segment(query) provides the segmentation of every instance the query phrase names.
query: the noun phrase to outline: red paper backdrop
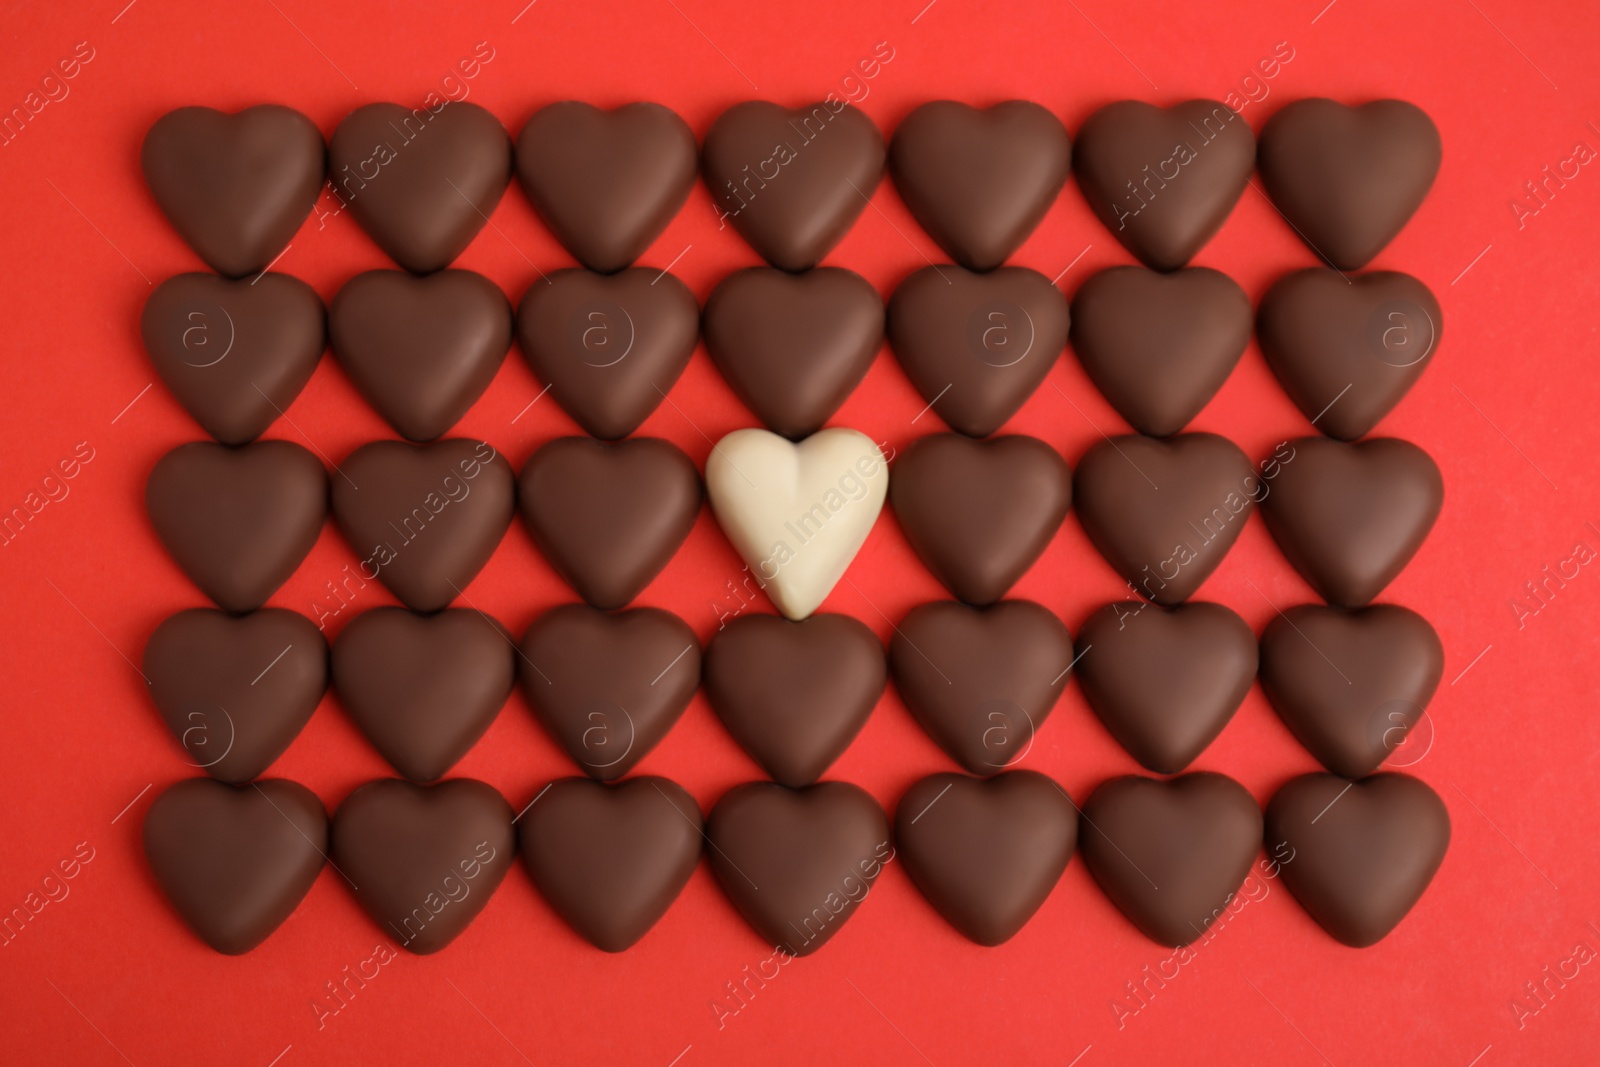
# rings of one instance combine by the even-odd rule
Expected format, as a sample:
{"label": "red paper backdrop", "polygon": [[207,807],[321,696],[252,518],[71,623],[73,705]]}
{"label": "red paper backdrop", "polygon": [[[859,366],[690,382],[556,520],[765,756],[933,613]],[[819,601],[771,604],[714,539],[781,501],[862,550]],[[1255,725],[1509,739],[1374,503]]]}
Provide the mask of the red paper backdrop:
{"label": "red paper backdrop", "polygon": [[[94,458],[0,555],[5,728],[0,909],[20,905],[75,848],[94,856],[0,955],[0,1014],[7,1062],[152,1063],[885,1063],[1400,1062],[1456,1065],[1592,1061],[1600,1017],[1600,968],[1574,966],[1600,946],[1594,806],[1599,578],[1588,566],[1519,613],[1512,604],[1581,543],[1600,547],[1593,360],[1600,174],[1544,182],[1543,170],[1598,146],[1595,5],[1471,0],[1114,4],[821,0],[801,6],[702,0],[433,4],[99,0],[7,11],[0,103],[8,111],[74,50],[94,55],[0,153],[7,253],[0,290],[7,356],[0,367],[0,504],[8,512],[83,441]],[[1125,922],[1075,860],[1034,921],[1007,946],[984,950],[957,936],[892,864],[856,917],[820,955],[791,965],[720,1026],[710,1004],[769,951],[725,902],[704,864],[659,926],[627,954],[603,955],[566,930],[517,869],[464,937],[431,959],[402,954],[319,1028],[314,1001],[384,938],[330,870],[276,935],[243,959],[211,953],[173,917],[144,866],[138,829],[154,792],[190,773],[131,665],[161,618],[203,601],[154,540],[141,505],[144,477],[159,454],[202,434],[157,382],[135,330],[150,283],[202,266],[157,213],[136,167],[143,131],[170,107],[286,102],[328,132],[355,105],[434,91],[480,41],[494,50],[469,90],[513,131],[550,100],[663,101],[702,132],[721,109],[754,95],[793,103],[863,87],[845,78],[884,41],[893,51],[860,103],[886,130],[928,98],[1041,100],[1075,129],[1095,106],[1129,96],[1162,102],[1234,92],[1283,41],[1294,53],[1243,112],[1253,126],[1296,96],[1406,97],[1430,112],[1444,133],[1445,166],[1427,203],[1373,266],[1413,272],[1439,295],[1447,322],[1437,360],[1381,430],[1425,447],[1445,471],[1447,506],[1430,540],[1385,597],[1427,615],[1448,649],[1430,749],[1409,768],[1441,793],[1455,825],[1449,857],[1415,912],[1378,947],[1356,952],[1332,942],[1273,880],[1135,1014],[1111,1005],[1168,955]],[[885,516],[825,608],[859,616],[880,633],[913,605],[943,595]],[[862,784],[888,807],[916,777],[952,767],[890,692],[831,775]],[[1312,257],[1258,191],[1250,190],[1198,261],[1236,277],[1252,296]],[[492,782],[520,809],[546,780],[573,772],[516,695],[456,772]],[[272,773],[307,783],[332,808],[361,782],[389,772],[330,697]],[[680,780],[705,807],[756,771],[699,698],[640,770]],[[1196,766],[1236,776],[1263,801],[1288,777],[1315,768],[1256,692]],[[1252,350],[1193,427],[1229,435],[1255,456],[1308,429]],[[388,431],[329,358],[271,435],[310,445],[334,460]],[[1255,626],[1312,596],[1255,519],[1200,596],[1233,606]],[[1070,688],[1026,761],[1081,798],[1103,778],[1136,770]],[[708,638],[738,561],[708,514],[640,602],[672,609]],[[539,389],[516,353],[457,431],[490,439],[518,466],[536,446],[575,427],[548,398],[520,416]],[[938,253],[887,185],[828,262],[857,269],[885,292]],[[538,271],[571,263],[513,188],[461,261],[519,296]],[[1068,356],[1011,424],[1076,458],[1104,432],[1126,430]],[[1124,588],[1071,519],[1018,589],[1077,624]],[[1073,289],[1096,269],[1130,261],[1069,187],[1016,259]],[[752,422],[701,352],[642,432],[672,439],[703,464],[711,439]],[[700,295],[755,255],[716,219],[702,186],[642,262],[672,268]],[[517,523],[467,595],[519,632],[544,607],[571,599]],[[354,273],[389,264],[346,215],[306,223],[278,265],[330,296]],[[887,352],[834,421],[898,445],[938,427]],[[332,527],[272,603],[309,613],[320,585],[355,558]],[[1537,179],[1547,191],[1519,214],[1511,205]],[[358,607],[393,602],[373,584]]]}

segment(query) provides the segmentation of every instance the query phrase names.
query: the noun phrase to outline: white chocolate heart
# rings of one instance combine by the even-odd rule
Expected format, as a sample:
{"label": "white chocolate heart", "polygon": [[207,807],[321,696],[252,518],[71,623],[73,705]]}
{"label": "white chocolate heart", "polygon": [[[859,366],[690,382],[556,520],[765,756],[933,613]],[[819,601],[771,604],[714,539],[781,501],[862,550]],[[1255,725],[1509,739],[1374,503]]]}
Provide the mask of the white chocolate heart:
{"label": "white chocolate heart", "polygon": [[888,484],[888,463],[872,439],[854,429],[834,428],[818,432],[796,444],[764,429],[742,429],[726,435],[716,444],[707,462],[705,480],[712,509],[729,540],[744,559],[779,611],[793,621],[810,616],[834,588],[866,539],[884,503]]}

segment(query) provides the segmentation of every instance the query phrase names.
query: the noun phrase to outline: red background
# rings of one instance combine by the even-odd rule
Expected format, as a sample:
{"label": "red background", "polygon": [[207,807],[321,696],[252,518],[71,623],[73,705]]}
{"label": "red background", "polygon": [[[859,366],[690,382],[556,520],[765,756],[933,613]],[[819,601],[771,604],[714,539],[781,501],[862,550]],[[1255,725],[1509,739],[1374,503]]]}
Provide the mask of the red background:
{"label": "red background", "polygon": [[[1582,540],[1600,548],[1593,426],[1598,175],[1586,168],[1521,225],[1508,203],[1581,141],[1598,148],[1595,5],[1475,0],[1197,3],[993,5],[962,0],[782,4],[705,0],[435,4],[98,0],[7,11],[0,103],[8,111],[83,40],[95,57],[0,155],[7,249],[0,285],[7,357],[0,366],[0,505],[9,512],[82,440],[96,457],[0,556],[4,725],[0,910],[18,905],[82,841],[95,857],[0,956],[0,1023],[8,1062],[301,1064],[362,1062],[897,1063],[1326,1062],[1591,1063],[1600,1022],[1600,967],[1590,966],[1520,1017],[1511,1002],[1582,943],[1600,949],[1595,812],[1598,573],[1587,567],[1520,623],[1511,599]],[[1431,750],[1411,766],[1450,807],[1455,836],[1435,883],[1394,935],[1368,951],[1342,948],[1315,926],[1276,881],[1120,1030],[1110,1002],[1166,955],[1113,910],[1076,859],[1034,921],[1007,946],[984,950],[957,936],[892,864],[863,908],[821,954],[789,966],[719,1030],[709,1003],[769,952],[724,900],[704,864],[659,926],[627,954],[603,955],[566,930],[517,869],[460,941],[434,958],[401,955],[319,1031],[311,1002],[383,937],[330,870],[276,935],[242,959],[215,955],[179,924],[142,862],[138,827],[155,792],[190,773],[130,666],[160,619],[203,600],[158,546],[141,507],[144,478],[159,454],[202,433],[157,382],[136,336],[151,282],[202,266],[159,215],[137,172],[142,134],[168,108],[280,101],[308,113],[325,133],[361,102],[421,99],[483,40],[495,50],[470,91],[515,133],[538,106],[570,96],[605,105],[652,98],[679,110],[701,134],[721,109],[754,95],[795,104],[825,95],[882,41],[894,49],[861,105],[886,130],[928,98],[1041,100],[1075,131],[1092,108],[1118,98],[1224,97],[1284,40],[1295,54],[1244,114],[1253,127],[1296,96],[1406,97],[1430,112],[1444,133],[1445,167],[1421,212],[1373,266],[1415,273],[1445,305],[1442,351],[1381,431],[1414,440],[1439,460],[1448,488],[1442,521],[1386,597],[1430,618],[1448,649]],[[881,633],[914,604],[944,595],[885,516],[825,608],[859,616]],[[889,808],[915,778],[952,767],[890,692],[830,776],[861,783]],[[307,783],[331,809],[359,783],[389,772],[330,696],[272,773]],[[546,780],[574,772],[516,696],[456,772],[492,782],[520,809]],[[1252,294],[1313,258],[1258,192],[1251,189],[1197,262],[1229,272]],[[1286,778],[1315,768],[1256,691],[1196,767],[1232,774],[1264,801]],[[1257,457],[1307,428],[1253,348],[1193,428],[1224,433]],[[680,780],[705,807],[756,771],[699,698],[640,770]],[[329,358],[271,435],[313,445],[333,460],[389,432]],[[1103,778],[1136,770],[1070,688],[1026,760],[1081,799]],[[519,418],[539,389],[516,353],[456,432],[487,438],[519,465],[538,444],[576,428],[548,398]],[[1200,595],[1236,608],[1256,627],[1311,594],[1255,520]],[[514,187],[458,265],[484,272],[516,299],[537,273],[570,263]],[[707,638],[739,561],[705,512],[685,547],[640,601],[676,611]],[[887,184],[828,262],[857,269],[885,292],[937,253]],[[1095,269],[1131,261],[1069,187],[1016,259],[1073,290]],[[1076,457],[1120,422],[1068,355],[1011,425]],[[1124,588],[1071,519],[1018,589],[1077,624]],[[642,263],[673,268],[703,299],[718,279],[757,258],[731,231],[718,232],[708,193],[701,186]],[[571,599],[517,523],[467,595],[518,632],[546,606]],[[711,439],[752,422],[701,352],[643,432],[672,439],[703,464]],[[309,280],[327,300],[355,272],[390,265],[347,215],[304,226],[276,268]],[[938,427],[887,352],[835,420],[897,445]],[[272,603],[306,612],[322,583],[355,558],[332,527]],[[372,584],[357,606],[393,602]]]}

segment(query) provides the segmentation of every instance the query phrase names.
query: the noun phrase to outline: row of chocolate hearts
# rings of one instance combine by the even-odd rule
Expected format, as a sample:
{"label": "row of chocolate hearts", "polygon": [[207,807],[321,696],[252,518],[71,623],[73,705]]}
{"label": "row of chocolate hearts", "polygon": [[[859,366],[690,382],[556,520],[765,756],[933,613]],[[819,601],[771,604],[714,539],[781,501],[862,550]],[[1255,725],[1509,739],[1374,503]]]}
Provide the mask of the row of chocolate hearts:
{"label": "row of chocolate hearts", "polygon": [[[912,215],[955,260],[977,271],[996,268],[1032,233],[1074,170],[1067,131],[1048,109],[1014,100],[985,109],[939,100],[911,111],[888,147],[867,115],[832,97],[794,110],[760,100],[734,105],[711,124],[701,154],[685,121],[659,104],[632,104],[607,112],[579,102],[560,102],[535,113],[514,145],[498,119],[477,105],[446,101],[413,109],[389,102],[359,107],[341,122],[326,148],[313,122],[292,109],[269,104],[229,115],[204,107],[185,107],[161,117],[145,137],[141,163],[154,198],[185,240],[217,271],[237,278],[257,273],[281,253],[313,207],[325,179],[374,241],[407,270],[426,274],[450,265],[488,221],[514,173],[558,240],[591,270],[614,271],[632,264],[680,210],[700,165],[718,210],[771,265],[795,272],[816,266],[856,222],[888,166]],[[1224,223],[1257,166],[1278,210],[1314,251],[1341,270],[1361,268],[1383,249],[1421,204],[1439,169],[1439,133],[1424,112],[1392,99],[1353,108],[1320,98],[1286,105],[1262,130],[1260,152],[1248,123],[1222,103],[1196,99],[1164,109],[1133,100],[1109,104],[1091,115],[1079,132],[1075,167],[1085,200],[1120,242],[1149,266],[1168,271],[1185,265]]]}
{"label": "row of chocolate hearts", "polygon": [[[1213,270],[1192,267],[1167,275],[1129,266],[1102,271],[1082,285],[1071,303],[1043,275],[1023,267],[978,274],[947,265],[915,271],[885,305],[871,285],[851,271],[829,267],[796,276],[762,267],[731,274],[711,293],[704,311],[704,338],[711,358],[740,400],[771,429],[794,440],[816,432],[863,380],[886,337],[911,383],[951,429],[980,438],[998,431],[1038,388],[1069,340],[1095,386],[1137,431],[1154,436],[1177,434],[1213,398],[1241,357],[1252,333],[1250,300],[1234,281]],[[533,372],[588,434],[614,440],[634,432],[666,398],[696,349],[702,316],[692,293],[672,274],[636,267],[611,276],[573,269],[554,272],[529,287],[515,320],[502,291],[480,274],[451,270],[420,279],[395,270],[364,273],[343,286],[327,315],[333,351],[359,391],[401,435],[421,442],[446,433],[487,389],[516,335]],[[248,282],[188,273],[165,281],[147,301],[142,318],[143,343],[162,379],[207,432],[228,445],[253,440],[290,406],[314,371],[325,344],[323,306],[312,288],[287,275],[267,274]],[[1257,331],[1269,365],[1295,403],[1322,433],[1348,441],[1365,435],[1400,401],[1432,359],[1443,326],[1438,304],[1426,287],[1408,275],[1380,271],[1349,279],[1328,269],[1291,272],[1265,293]]]}
{"label": "row of chocolate hearts", "polygon": [[329,817],[316,795],[282,778],[240,788],[198,778],[172,786],[157,798],[144,819],[145,850],[156,879],[185,922],[216,951],[238,955],[255,947],[289,918],[328,861],[385,934],[416,954],[437,952],[462,933],[488,902],[520,852],[537,889],[579,936],[608,952],[636,944],[668,910],[698,865],[704,836],[718,884],[756,932],[785,956],[808,956],[841,930],[887,866],[901,861],[924,896],[959,932],[981,945],[1000,945],[1020,931],[1057,885],[1076,848],[1110,902],[1157,944],[1181,948],[1203,937],[1244,886],[1265,842],[1273,857],[1258,877],[1280,877],[1316,922],[1342,943],[1364,948],[1387,936],[1419,900],[1447,852],[1451,823],[1440,797],[1415,777],[1386,773],[1354,782],[1326,774],[1306,774],[1282,785],[1263,813],[1247,790],[1226,776],[1204,771],[1165,781],[1129,775],[1102,783],[1080,809],[1055,781],[1021,770],[985,780],[940,773],[914,783],[898,803],[893,830],[879,803],[855,785],[830,781],[799,790],[757,782],[730,789],[703,820],[694,798],[668,779],[644,777],[609,786],[578,778],[551,782],[516,817],[500,792],[474,779],[455,779],[429,787],[387,778],[359,787]]}
{"label": "row of chocolate hearts", "polygon": [[[1257,467],[1226,438],[1188,433],[1165,441],[1135,436],[1110,437],[1087,450],[1074,477],[1060,455],[1035,437],[1009,436],[980,441],[943,433],[917,439],[897,459],[892,478],[881,450],[857,431],[831,428],[795,445],[763,430],[738,430],[719,441],[708,462],[707,485],[716,517],[768,596],[791,619],[817,609],[844,574],[888,499],[916,555],[959,599],[978,606],[999,600],[1041,556],[1064,520],[1075,490],[1078,519],[1100,553],[1140,596],[1169,606],[1187,600],[1224,559],[1258,502],[1284,555],[1330,603],[1352,607],[1371,602],[1421,547],[1440,511],[1443,491],[1439,470],[1420,448],[1392,438],[1348,444],[1313,437],[1283,443]],[[436,611],[455,601],[497,549],[518,505],[543,555],[587,602],[603,609],[624,607],[660,573],[687,537],[701,508],[702,484],[691,460],[675,446],[651,437],[611,443],[561,437],[535,450],[518,478],[488,443],[454,439],[424,445],[380,441],[359,448],[334,470],[331,508],[350,545],[362,556],[355,582],[382,581],[408,608]],[[257,609],[289,578],[317,540],[328,510],[329,477],[316,456],[289,441],[260,441],[237,449],[203,442],[178,446],[155,464],[146,486],[146,505],[154,529],[176,563],[219,606],[236,614]]]}
{"label": "row of chocolate hearts", "polygon": [[[1258,675],[1269,701],[1292,732],[1329,770],[1352,778],[1371,773],[1407,739],[1436,690],[1443,667],[1442,645],[1427,620],[1400,606],[1380,605],[1354,611],[1309,605],[1290,608],[1256,638],[1241,617],[1211,602],[1164,608],[1129,601],[1107,605],[1090,616],[1079,633],[1080,654],[1059,618],[1033,601],[1009,600],[982,610],[946,600],[918,606],[899,621],[887,653],[869,629],[849,616],[822,613],[797,624],[766,614],[743,615],[715,633],[703,654],[693,631],[677,616],[652,607],[608,614],[579,604],[545,611],[517,645],[498,623],[476,610],[453,609],[429,617],[386,606],[357,615],[332,644],[331,681],[350,717],[400,775],[425,783],[443,777],[483,735],[502,708],[518,674],[537,720],[583,772],[603,782],[623,777],[651,752],[677,722],[702,682],[711,705],[732,736],[773,779],[794,787],[814,783],[854,740],[880,699],[889,676],[916,721],[951,758],[973,774],[993,774],[1024,759],[1076,669],[1090,706],[1113,737],[1143,766],[1164,775],[1183,771],[1226,727]],[[142,660],[153,701],[195,764],[216,779],[238,785],[262,775],[301,731],[329,685],[329,655],[320,631],[298,613],[271,608],[241,618],[196,608],[173,615],[153,631]]]}

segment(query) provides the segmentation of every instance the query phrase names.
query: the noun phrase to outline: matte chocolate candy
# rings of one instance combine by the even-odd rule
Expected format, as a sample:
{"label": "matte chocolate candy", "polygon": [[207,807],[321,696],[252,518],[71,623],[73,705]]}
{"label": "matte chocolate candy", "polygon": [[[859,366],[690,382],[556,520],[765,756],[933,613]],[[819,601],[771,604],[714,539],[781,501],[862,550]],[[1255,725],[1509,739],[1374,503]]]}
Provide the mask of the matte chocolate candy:
{"label": "matte chocolate candy", "polygon": [[379,577],[397,598],[414,611],[431,612],[447,607],[467,586],[493,554],[511,521],[515,510],[515,480],[509,464],[488,443],[460,438],[423,445],[381,440],[361,447],[346,458],[333,485],[332,510],[347,541],[362,559],[362,577]]}
{"label": "matte chocolate candy", "polygon": [[1046,277],[1028,268],[1006,267],[982,275],[949,265],[925,267],[911,274],[895,291],[888,304],[888,333],[892,349],[911,382],[950,428],[967,436],[982,437],[997,432],[1034,392],[1064,349],[1068,334],[1069,312],[1066,298]]}
{"label": "matte chocolate candy", "polygon": [[327,646],[320,631],[306,617],[281,609],[265,609],[239,618],[209,609],[190,609],[171,616],[157,627],[146,644],[141,664],[155,705],[187,754],[187,762],[223,782],[240,785],[261,775],[296,738],[320,702],[328,681]]}
{"label": "matte chocolate candy", "polygon": [[1283,466],[1272,493],[1262,502],[1264,522],[1290,562],[1329,603],[1344,607],[1360,607],[1373,600],[1400,572],[1422,544],[1440,513],[1444,487],[1438,467],[1426,453],[1408,442],[1388,438],[1348,444],[1323,438],[1294,440],[1295,461]]}
{"label": "matte chocolate candy", "polygon": [[790,110],[767,101],[748,101],[731,106],[714,121],[704,139],[702,162],[706,182],[723,222],[730,221],[746,241],[771,265],[791,272],[813,268],[841,240],[866,207],[883,174],[886,154],[883,138],[871,120],[858,109],[834,97],[826,101]]}
{"label": "matte chocolate candy", "polygon": [[187,244],[213,269],[232,278],[259,273],[284,251],[316,201],[324,179],[324,145],[318,128],[300,112],[278,105],[260,105],[231,115],[206,107],[185,107],[165,114],[148,131],[141,150],[142,173],[158,205]]}
{"label": "matte chocolate candy", "polygon": [[991,775],[1020,761],[1032,747],[1036,734],[1062,693],[1074,653],[1067,629],[1051,612],[1031,601],[1010,600],[982,609],[948,601],[928,603],[913,609],[901,622],[889,647],[889,662],[895,684],[908,709],[934,741],[960,765],[974,774]]}
{"label": "matte chocolate candy", "polygon": [[981,109],[942,99],[918,106],[900,122],[890,145],[889,165],[897,190],[920,225],[959,265],[980,272],[1000,266],[1035,230],[1067,180],[1071,156],[1069,137],[1060,120],[1036,103],[1014,99]]}
{"label": "matte chocolate candy", "polygon": [[1263,297],[1257,317],[1258,340],[1268,364],[1290,398],[1323,434],[1342,440],[1353,440],[1370,432],[1403,397],[1432,360],[1442,332],[1440,307],[1431,292],[1416,278],[1395,272],[1374,272],[1350,278],[1325,268],[1296,271],[1282,278]]}
{"label": "matte chocolate candy", "polygon": [[585,605],[569,604],[550,609],[533,622],[522,640],[519,667],[524,691],[539,722],[587,775],[602,782],[621,778],[652,750],[678,720],[699,686],[701,650],[693,632],[678,616],[651,607],[610,614]]}
{"label": "matte chocolate candy", "polygon": [[884,340],[884,306],[876,290],[863,277],[842,268],[818,268],[795,275],[771,268],[750,268],[730,274],[712,292],[704,308],[703,327],[707,350],[725,380],[744,403],[771,430],[795,441],[819,430],[864,378]]}
{"label": "matte chocolate candy", "polygon": [[517,173],[527,197],[562,245],[588,269],[611,273],[631,265],[672,220],[686,200],[696,177],[698,154],[693,132],[675,112],[655,103],[632,103],[608,111],[578,101],[564,101],[544,106],[532,116],[519,135],[516,150]]}
{"label": "matte chocolate candy", "polygon": [[1214,434],[1191,433],[1164,440],[1132,435],[1109,438],[1092,446],[1080,460],[1073,485],[1078,518],[1094,546],[1136,593],[1164,606],[1179,604],[1193,594],[1220,563],[1238,537],[1258,497],[1267,492],[1247,457],[1231,442]]}
{"label": "matte chocolate candy", "polygon": [[591,605],[608,610],[626,606],[660,573],[687,537],[699,513],[702,493],[698,472],[686,454],[665,440],[642,438],[608,444],[585,437],[559,438],[540,447],[529,459],[519,478],[520,509],[537,545],[564,579]]}
{"label": "matte chocolate candy", "polygon": [[236,614],[256,610],[287,580],[314,545],[328,510],[328,479],[320,461],[302,447],[287,441],[262,441],[236,448],[198,442],[180,445],[164,455],[150,472],[145,491],[146,508],[156,533],[178,566],[222,609]]}
{"label": "matte chocolate candy", "polygon": [[1078,132],[1074,169],[1088,205],[1114,235],[1133,255],[1152,268],[1168,272],[1184,266],[1219,230],[1246,187],[1255,159],[1255,138],[1247,122],[1221,102],[1192,100],[1165,108],[1138,101],[1121,101],[1106,105],[1091,115]]}
{"label": "matte chocolate candy", "polygon": [[333,818],[331,862],[342,872],[362,906],[389,937],[419,956],[439,951],[461,934],[483,909],[514,862],[515,840],[512,808],[496,790],[481,781],[459,777],[427,787],[396,779],[379,779],[355,789],[338,808]]}
{"label": "matte chocolate candy", "polygon": [[144,852],[157,882],[184,922],[216,952],[240,955],[260,944],[286,920],[309,891],[322,868],[328,843],[328,819],[322,804],[308,789],[289,780],[273,779],[242,787],[201,778],[181,781],[159,794],[146,813],[143,829]]}
{"label": "matte chocolate candy", "polygon": [[771,783],[748,783],[731,789],[713,808],[705,825],[712,868],[725,894],[766,943],[795,956],[810,955],[832,938],[868,896],[873,883],[895,854],[887,818],[875,799],[854,784],[829,781],[797,790]]}
{"label": "matte chocolate candy", "polygon": [[525,811],[518,831],[522,857],[539,892],[578,935],[607,952],[621,952],[637,942],[664,915],[695,870],[701,851],[702,816],[693,798],[678,785],[664,778],[643,776],[607,785],[584,778],[568,778],[548,784]]}
{"label": "matte chocolate candy", "polygon": [[1106,605],[1088,618],[1077,636],[1082,653],[1076,670],[1087,703],[1119,744],[1144,767],[1159,774],[1175,774],[1184,770],[1220,733],[1234,715],[1253,684],[1258,664],[1257,641],[1246,621],[1224,606],[1201,602],[1166,608],[1136,600]]}
{"label": "matte chocolate candy", "polygon": [[1166,947],[1182,947],[1200,938],[1213,921],[1221,915],[1248,873],[1262,843],[1262,814],[1248,791],[1230,778],[1210,772],[1196,772],[1165,781],[1138,776],[1119,777],[1101,784],[1082,806],[1084,829],[1078,846],[1088,868],[1111,902],[1150,939]]}
{"label": "matte chocolate candy", "polygon": [[496,622],[476,610],[450,609],[425,617],[397,607],[380,607],[359,614],[340,633],[332,648],[333,683],[343,705],[367,739],[402,776],[417,782],[431,782],[445,775],[485,733],[502,707],[515,682],[515,646]]}
{"label": "matte chocolate candy", "polygon": [[1340,270],[1357,270],[1373,260],[1403,227],[1424,200],[1440,167],[1442,149],[1438,130],[1426,114],[1410,103],[1384,99],[1353,108],[1325,98],[1296,100],[1278,111],[1262,129],[1259,156],[1260,173],[1270,197],[1301,238],[1318,254]]}
{"label": "matte chocolate candy", "polygon": [[900,456],[890,478],[889,501],[913,549],[933,573],[961,601],[982,606],[1000,599],[1041,555],[1067,515],[1071,494],[1071,473],[1064,460],[1044,442],[1028,436],[1008,436],[980,442],[956,434],[935,434],[916,439]]}
{"label": "matte chocolate candy", "polygon": [[1248,297],[1232,278],[1208,268],[1186,268],[1167,274],[1138,267],[1114,267],[1094,275],[1079,288],[1072,301],[1071,344],[1087,375],[1112,406],[1141,434],[1162,438],[1180,432],[1218,392],[1241,357],[1251,337],[1252,313]]}
{"label": "matte chocolate candy", "polygon": [[1269,802],[1265,816],[1265,841],[1274,849],[1286,843],[1293,858],[1281,864],[1285,884],[1311,917],[1338,941],[1355,948],[1371,946],[1389,934],[1417,903],[1444,859],[1451,833],[1450,817],[1440,797],[1423,782],[1404,774],[1382,773],[1355,782],[1319,772],[1290,779]]}
{"label": "matte chocolate candy", "polygon": [[735,619],[715,632],[705,652],[704,670],[706,694],[715,712],[742,748],[779,784],[798,788],[814,783],[857,736],[885,688],[887,669],[883,647],[869,628],[850,616],[822,613],[795,623],[773,615],[752,614]]}
{"label": "matte chocolate candy", "polygon": [[475,104],[442,100],[432,107],[409,108],[395,103],[374,103],[356,109],[339,124],[329,143],[330,182],[366,233],[400,266],[414,273],[429,273],[450,265],[490,219],[513,173],[512,144],[498,118]]}
{"label": "matte chocolate candy", "polygon": [[698,340],[699,308],[691,291],[672,274],[647,268],[631,268],[609,276],[576,269],[555,271],[528,288],[517,316],[518,342],[535,375],[546,385],[562,408],[590,435],[604,439],[620,439],[635,431],[665,398],[689,361]]}
{"label": "matte chocolate candy", "polygon": [[1401,606],[1377,605],[1356,610],[1306,605],[1288,608],[1265,628],[1260,645],[1260,681],[1271,704],[1300,742],[1329,770],[1352,779],[1373,772],[1401,743],[1420,720],[1442,677],[1443,651],[1439,637],[1425,618]]}
{"label": "matte chocolate candy", "polygon": [[269,272],[251,281],[233,281],[207,273],[188,273],[170,278],[155,289],[141,313],[141,334],[146,351],[166,386],[203,429],[223,444],[242,445],[255,439],[292,404],[314,371],[325,346],[324,308],[315,291],[297,278]]}
{"label": "matte chocolate candy", "polygon": [[949,773],[931,775],[915,783],[900,800],[895,817],[895,841],[913,881],[931,904],[963,935],[983,946],[996,946],[1012,938],[1042,906],[1068,864],[1078,836],[1078,814],[1071,800],[1053,780],[1031,771],[1010,771],[985,780]]}
{"label": "matte chocolate candy", "polygon": [[399,434],[414,441],[430,441],[446,433],[481,396],[495,376],[511,344],[513,325],[511,308],[503,293],[489,279],[468,270],[446,270],[422,278],[398,271],[378,270],[361,274],[347,282],[331,303],[329,319],[333,353],[364,397]]}
{"label": "matte chocolate candy", "polygon": [[888,460],[870,437],[847,427],[825,429],[796,444],[762,429],[738,429],[718,440],[706,461],[706,492],[720,527],[747,564],[746,569],[786,618],[803,619],[819,608],[845,574],[879,516],[888,488]]}

